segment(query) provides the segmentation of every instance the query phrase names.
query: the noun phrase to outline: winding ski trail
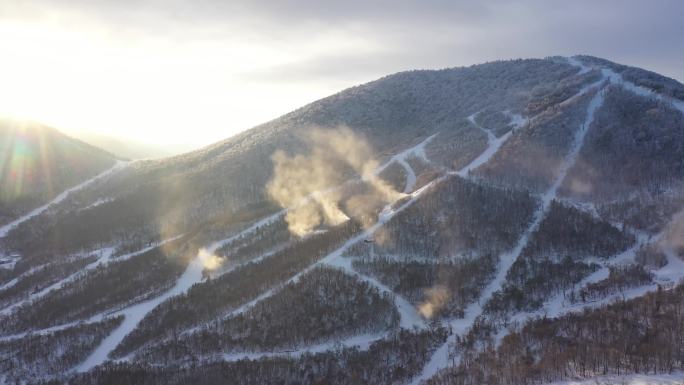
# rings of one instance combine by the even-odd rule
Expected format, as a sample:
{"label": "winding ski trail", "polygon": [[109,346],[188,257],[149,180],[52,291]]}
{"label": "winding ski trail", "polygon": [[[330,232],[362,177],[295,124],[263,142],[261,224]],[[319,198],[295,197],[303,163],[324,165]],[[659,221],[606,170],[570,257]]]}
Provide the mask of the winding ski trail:
{"label": "winding ski trail", "polygon": [[430,163],[425,151],[425,146],[431,142],[437,134],[433,134],[422,141],[418,144],[399,153],[393,156],[381,166],[376,169],[374,173],[377,176],[393,163],[395,162],[401,166],[406,172],[406,183],[403,193],[410,193],[415,186],[417,178],[416,173],[410,165],[407,160],[410,156],[414,156],[426,163]]}
{"label": "winding ski trail", "polygon": [[488,129],[481,126],[475,122],[475,118],[478,113],[475,113],[467,118],[469,122],[470,122],[487,135],[488,141],[488,146],[481,154],[464,167],[456,172],[451,173],[466,178],[469,174],[469,173],[486,163],[498,152],[501,147],[511,136],[513,132],[512,130],[498,138]]}
{"label": "winding ski trail", "polygon": [[425,326],[424,320],[417,310],[416,307],[409,302],[404,298],[376,279],[372,277],[362,274],[352,267],[353,258],[349,257],[341,257],[325,263],[329,266],[341,269],[350,275],[377,288],[380,292],[390,294],[400,315],[400,321],[399,325],[401,328],[410,329],[417,327],[421,328]]}

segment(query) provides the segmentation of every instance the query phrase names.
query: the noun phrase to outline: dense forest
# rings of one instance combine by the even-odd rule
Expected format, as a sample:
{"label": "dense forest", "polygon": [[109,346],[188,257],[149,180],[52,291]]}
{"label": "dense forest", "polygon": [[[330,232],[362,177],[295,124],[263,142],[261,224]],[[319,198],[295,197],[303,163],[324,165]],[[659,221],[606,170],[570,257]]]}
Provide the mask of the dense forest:
{"label": "dense forest", "polygon": [[573,313],[556,319],[544,318],[538,319],[504,337],[499,346],[489,345],[481,352],[473,349],[474,341],[467,338],[459,341],[457,349],[461,358],[460,365],[445,371],[429,382],[429,384],[472,385],[478,384],[513,385],[541,384],[580,376],[585,378],[610,373],[667,373],[684,368],[684,284],[673,290],[661,290],[630,301],[621,301],[602,308]]}
{"label": "dense forest", "polygon": [[[257,304],[253,308],[186,335],[177,336],[165,343],[155,345],[136,354],[136,360],[166,365],[176,362],[187,362],[219,353],[273,351],[290,351],[310,345],[362,334],[376,334],[392,330],[397,326],[398,315],[393,303],[386,293],[380,293],[378,289],[337,270],[326,268],[316,268],[295,283],[291,283],[282,288],[279,293]],[[183,352],[183,356],[175,357],[173,352]]]}
{"label": "dense forest", "polygon": [[[306,383],[311,384],[367,385],[382,384],[400,384],[405,382],[418,372],[429,358],[433,350],[445,340],[448,331],[442,328],[436,328],[417,332],[404,330],[400,330],[385,339],[372,343],[366,351],[353,348],[334,349],[324,353],[312,354],[305,354],[300,357],[288,357],[266,358],[255,360],[242,360],[235,362],[218,362],[200,366],[186,366],[166,368],[137,364],[119,363],[110,363],[87,373],[70,377],[68,381],[72,385],[91,384],[105,385],[110,384],[131,383],[143,385],[200,383],[201,384],[271,385]],[[43,385],[59,384],[58,380],[39,382]]]}

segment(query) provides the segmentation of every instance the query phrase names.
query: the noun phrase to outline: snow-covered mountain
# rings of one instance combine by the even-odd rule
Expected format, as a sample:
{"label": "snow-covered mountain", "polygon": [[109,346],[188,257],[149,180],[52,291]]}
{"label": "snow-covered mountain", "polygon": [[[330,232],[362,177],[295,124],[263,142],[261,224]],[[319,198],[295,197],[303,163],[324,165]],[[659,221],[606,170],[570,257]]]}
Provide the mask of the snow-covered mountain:
{"label": "snow-covered mountain", "polygon": [[73,187],[113,166],[116,161],[115,156],[85,143],[65,135],[52,128],[34,122],[5,118],[0,118],[0,225],[3,225],[52,200],[66,190]]}
{"label": "snow-covered mountain", "polygon": [[586,56],[492,62],[465,68],[398,73],[336,94],[204,149],[171,158],[123,163],[59,195],[55,202],[7,224],[0,235],[6,263],[0,273],[0,366],[6,381],[62,383],[211,384],[531,384],[635,373],[669,373],[684,366],[684,230],[684,85],[654,73]]}

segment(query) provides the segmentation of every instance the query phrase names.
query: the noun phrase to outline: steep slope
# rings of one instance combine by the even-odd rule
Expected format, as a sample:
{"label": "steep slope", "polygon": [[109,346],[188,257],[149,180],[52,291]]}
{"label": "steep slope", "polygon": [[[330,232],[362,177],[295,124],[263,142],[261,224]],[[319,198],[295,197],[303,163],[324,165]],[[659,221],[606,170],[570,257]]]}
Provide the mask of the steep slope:
{"label": "steep slope", "polygon": [[[680,337],[684,243],[684,176],[679,149],[684,148],[680,84],[654,74],[586,56],[494,62],[466,68],[398,73],[339,93],[205,149],[168,159],[135,162],[80,189],[45,211],[19,224],[2,242],[19,257],[0,282],[0,337],[10,353],[20,351],[37,337],[62,342],[69,358],[52,367],[49,353],[39,349],[29,369],[8,371],[8,380],[84,383],[331,383],[338,384],[463,383],[536,383],[643,370],[661,372],[684,367]],[[604,318],[618,320],[629,336],[592,337]],[[648,361],[649,343],[667,344],[666,354]],[[647,350],[632,353],[627,347],[635,344]],[[29,358],[15,357],[12,366]]]}

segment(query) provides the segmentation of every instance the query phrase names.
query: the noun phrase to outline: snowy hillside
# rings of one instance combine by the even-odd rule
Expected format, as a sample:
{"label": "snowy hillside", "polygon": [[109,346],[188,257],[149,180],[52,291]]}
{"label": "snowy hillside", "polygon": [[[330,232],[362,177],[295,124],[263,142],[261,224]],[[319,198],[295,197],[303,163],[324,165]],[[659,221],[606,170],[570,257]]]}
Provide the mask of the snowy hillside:
{"label": "snowy hillside", "polygon": [[65,135],[52,128],[32,122],[5,118],[0,118],[0,225],[5,225],[32,210],[50,201],[69,188],[73,188],[79,184],[114,166],[116,158],[111,154]]}
{"label": "snowy hillside", "polygon": [[586,56],[492,62],[466,68],[398,73],[336,94],[202,150],[167,159],[119,163],[9,223],[0,232],[4,264],[0,266],[0,368],[6,382],[94,384],[484,384],[578,383],[598,376],[601,381],[639,381],[652,374],[655,383],[679,383],[684,363],[684,166],[684,85],[653,73]]}

